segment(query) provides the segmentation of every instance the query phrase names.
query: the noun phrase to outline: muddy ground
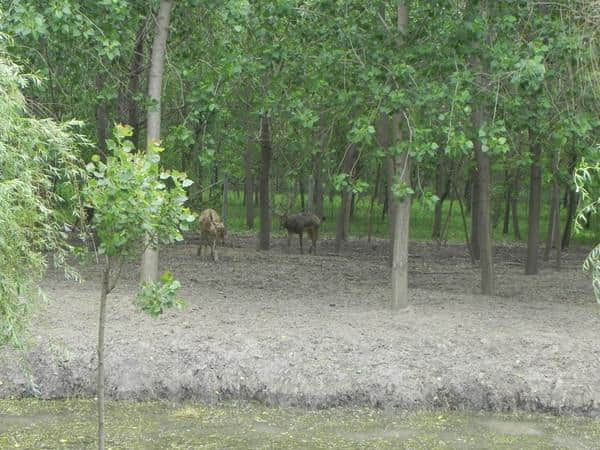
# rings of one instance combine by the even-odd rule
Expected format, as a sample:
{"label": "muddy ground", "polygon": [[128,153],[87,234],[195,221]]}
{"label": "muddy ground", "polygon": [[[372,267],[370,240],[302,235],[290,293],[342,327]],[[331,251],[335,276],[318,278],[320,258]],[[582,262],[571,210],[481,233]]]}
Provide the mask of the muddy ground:
{"label": "muddy ground", "polygon": [[[546,263],[537,277],[523,275],[524,247],[496,246],[497,296],[488,298],[479,295],[479,271],[470,264],[464,246],[452,245],[438,250],[434,244],[412,243],[410,247],[410,310],[395,314],[390,312],[389,245],[386,241],[351,240],[340,256],[333,253],[333,240],[320,240],[319,255],[285,254],[284,239],[274,239],[271,252],[257,252],[255,237],[229,237],[230,248],[221,249],[219,263],[197,258],[195,245],[189,242],[162,250],[162,267],[171,269],[183,285],[182,296],[190,303],[184,311],[170,311],[159,319],[150,319],[132,305],[138,273],[137,264],[126,267],[124,278],[109,298],[106,344],[107,393],[114,399],[154,399],[216,401],[235,398],[257,400],[270,404],[322,407],[347,404],[365,404],[379,407],[420,409],[441,408],[501,410],[540,410],[563,414],[600,415],[600,319],[589,280],[579,269],[585,250],[572,250],[565,254],[560,273]],[[40,308],[32,324],[32,347],[22,356],[10,350],[0,351],[0,397],[37,395],[46,398],[94,395],[100,267],[89,262],[80,268],[86,280],[81,284],[65,281],[60,272],[50,272],[42,284],[50,300]]]}

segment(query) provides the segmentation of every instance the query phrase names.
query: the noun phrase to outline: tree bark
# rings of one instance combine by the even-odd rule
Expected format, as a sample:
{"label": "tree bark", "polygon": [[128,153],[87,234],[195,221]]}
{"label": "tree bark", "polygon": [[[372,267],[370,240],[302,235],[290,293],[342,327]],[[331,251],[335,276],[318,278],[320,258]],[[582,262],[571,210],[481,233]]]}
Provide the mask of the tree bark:
{"label": "tree bark", "polygon": [[[480,214],[480,204],[481,196],[479,195],[480,187],[479,163],[478,166],[473,168],[471,172],[471,192],[470,196],[471,200],[471,205],[470,209],[471,215],[471,239],[472,253],[475,260],[480,260],[480,223],[479,218]],[[475,155],[477,160],[477,152]]]}
{"label": "tree bark", "polygon": [[306,212],[305,195],[305,188],[303,180],[301,176],[300,176],[298,180],[298,184],[300,196],[301,208],[302,212]]}
{"label": "tree bark", "polygon": [[107,263],[103,273],[101,289],[99,321],[97,351],[98,362],[97,375],[97,400],[98,422],[98,449],[103,450],[105,446],[104,415],[105,417],[104,384],[104,340],[106,316],[106,310],[107,296],[109,292],[110,263],[110,259],[107,259]]}
{"label": "tree bark", "polygon": [[541,200],[542,174],[540,162],[541,154],[541,147],[537,138],[530,129],[529,134],[532,162],[531,167],[529,201],[528,224],[527,255],[525,273],[530,276],[538,273],[539,234],[540,222]]}
{"label": "tree bark", "polygon": [[323,153],[319,152],[314,155],[313,173],[314,183],[314,213],[320,218],[322,218],[324,214],[323,199],[324,201],[324,192],[322,178],[322,154]]}
{"label": "tree bark", "polygon": [[[409,195],[402,200],[394,199],[393,210],[392,208],[393,218],[392,222],[394,226],[393,233],[392,272],[392,301],[391,305],[393,310],[398,310],[408,308],[408,256],[409,230],[411,206],[411,196]],[[405,152],[393,158],[393,176],[400,182],[407,186],[411,186],[411,161],[408,152]],[[395,113],[392,119],[392,135],[395,142],[400,142],[402,138],[401,125],[402,117],[401,113]]]}
{"label": "tree bark", "polygon": [[266,113],[261,118],[260,132],[261,154],[260,193],[259,197],[260,205],[260,216],[259,247],[260,250],[270,250],[270,241],[271,223],[269,203],[269,177],[272,154],[271,127],[271,120]]}
{"label": "tree bark", "polygon": [[378,164],[377,168],[375,181],[373,189],[373,193],[370,200],[368,216],[369,216],[368,229],[368,242],[371,242],[372,233],[373,217],[373,209],[376,198],[377,199],[380,181],[381,171],[381,164]]}
{"label": "tree bark", "polygon": [[567,217],[561,245],[562,249],[569,248],[572,231],[574,219],[579,201],[579,196],[575,189],[571,188],[569,192],[568,199]]}
{"label": "tree bark", "polygon": [[244,198],[245,200],[246,226],[249,230],[254,228],[254,207],[253,196],[254,184],[253,163],[253,148],[249,141],[245,151],[245,166],[246,170]]}
{"label": "tree bark", "polygon": [[[346,186],[341,193],[341,203],[339,211],[336,232],[335,250],[338,254],[341,249],[342,241],[348,241],[348,233],[350,209],[351,205],[351,190]],[[350,183],[354,176],[354,169],[357,153],[354,145],[351,144],[343,157],[342,166],[342,173],[348,174],[348,180]]]}
{"label": "tree bark", "polygon": [[[154,104],[148,108],[147,117],[147,144],[148,146],[158,143],[160,139],[161,115],[161,92],[169,24],[169,18],[173,1],[171,0],[161,0],[157,20],[155,37],[152,49],[151,63],[148,86],[148,96]],[[146,237],[146,247],[142,257],[141,280],[148,282],[155,282],[158,278],[158,248],[148,244],[150,238]]]}
{"label": "tree bark", "polygon": [[512,184],[509,172],[505,171],[506,202],[505,206],[503,228],[503,235],[507,235],[509,233],[510,219],[510,212],[512,193]]}
{"label": "tree bark", "polygon": [[314,194],[315,188],[314,177],[311,173],[307,178],[306,182],[308,190],[307,195],[307,199],[306,212],[311,213],[309,214],[314,214],[315,211],[314,206]]}
{"label": "tree bark", "polygon": [[[490,158],[489,153],[482,151],[481,141],[477,139],[474,146],[476,154],[478,169],[478,191],[473,193],[478,197],[477,205],[478,215],[478,227],[477,234],[479,241],[479,251],[481,274],[481,287],[483,295],[493,295],[495,291],[494,269],[493,265],[490,214],[490,197],[489,193],[491,181],[490,168]],[[474,112],[474,121],[475,129],[478,130],[483,122],[483,111],[479,109]]]}
{"label": "tree bark", "polygon": [[223,188],[222,205],[221,218],[224,225],[228,225],[228,208],[229,186],[229,176],[225,173],[223,177]]}
{"label": "tree bark", "polygon": [[512,218],[513,226],[513,230],[515,237],[518,241],[522,240],[519,223],[518,204],[519,195],[520,189],[520,174],[518,170],[514,173],[514,189],[513,194],[511,200]]}
{"label": "tree bark", "polygon": [[438,156],[435,183],[435,189],[436,195],[439,199],[435,206],[432,236],[433,239],[440,239],[442,230],[443,202],[447,194],[447,190],[444,190],[445,185],[444,178],[444,159],[440,156]]}
{"label": "tree bark", "polygon": [[[568,187],[567,202],[567,215],[564,232],[561,244],[562,249],[565,249],[569,247],[573,224],[579,200],[579,195],[575,189],[571,186]],[[570,159],[568,169],[570,177],[572,178],[577,164],[578,156],[574,153]]]}
{"label": "tree bark", "polygon": [[139,129],[142,124],[140,118],[140,109],[135,97],[140,92],[140,79],[143,69],[144,45],[146,37],[147,25],[147,21],[144,19],[136,34],[136,40],[131,61],[129,74],[128,87],[126,93],[126,109],[127,117],[126,121],[133,129],[132,141],[136,149],[139,148],[139,141],[140,131]]}
{"label": "tree bark", "polygon": [[[552,169],[553,177],[551,198],[550,205],[550,212],[548,224],[548,232],[546,242],[546,246],[544,254],[544,260],[548,262],[552,248],[554,247],[559,256],[556,261],[558,271],[560,268],[560,255],[561,251],[560,238],[560,195],[559,164],[560,153],[558,150],[554,152],[552,163]],[[558,246],[554,246],[558,241]]]}

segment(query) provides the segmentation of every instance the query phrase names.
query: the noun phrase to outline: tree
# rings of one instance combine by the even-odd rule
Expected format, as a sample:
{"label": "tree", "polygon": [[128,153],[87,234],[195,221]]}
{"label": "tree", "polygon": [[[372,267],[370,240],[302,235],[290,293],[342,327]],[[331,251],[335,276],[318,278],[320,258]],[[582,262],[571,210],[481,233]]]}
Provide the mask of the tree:
{"label": "tree", "polygon": [[[160,141],[161,123],[161,100],[162,82],[169,24],[169,19],[173,0],[161,0],[156,23],[156,32],[152,50],[148,86],[148,97],[153,103],[147,113],[147,135],[146,139],[148,148],[157,145]],[[141,281],[156,281],[158,278],[158,248],[153,245],[147,245],[142,257],[141,276]],[[150,236],[145,237],[147,243],[153,242],[154,238]]]}
{"label": "tree", "polygon": [[7,38],[0,33],[0,109],[2,117],[0,124],[0,274],[2,278],[0,285],[0,346],[5,345],[21,346],[29,317],[37,296],[36,286],[51,259],[54,265],[65,267],[65,274],[73,278],[77,274],[65,265],[65,258],[72,248],[65,241],[64,224],[58,211],[69,199],[64,199],[52,189],[56,180],[78,186],[82,175],[78,160],[78,145],[86,142],[74,130],[76,123],[59,124],[49,119],[40,120],[30,116],[27,111],[26,102],[21,89],[37,81],[35,78],[23,75],[18,67],[7,56],[2,45]]}
{"label": "tree", "polygon": [[[116,127],[114,140],[106,141],[112,155],[104,163],[97,154],[87,168],[90,177],[83,191],[87,204],[94,209],[93,221],[99,241],[99,253],[104,256],[105,261],[101,284],[97,355],[98,359],[97,384],[98,414],[98,448],[103,450],[105,444],[104,421],[104,335],[107,297],[115,287],[125,260],[138,256],[140,252],[145,250],[140,244],[145,236],[150,238],[145,245],[156,246],[159,242],[168,243],[182,240],[181,230],[186,230],[195,217],[183,205],[187,199],[184,188],[191,184],[184,174],[175,171],[159,173],[160,148],[153,145],[148,146],[146,153],[133,153],[134,146],[125,139],[133,135],[130,127]],[[159,316],[167,307],[182,306],[182,302],[175,297],[180,284],[167,272],[161,278],[159,283],[142,281],[136,302],[143,310],[153,316]],[[169,189],[165,188],[167,181],[173,186]]]}

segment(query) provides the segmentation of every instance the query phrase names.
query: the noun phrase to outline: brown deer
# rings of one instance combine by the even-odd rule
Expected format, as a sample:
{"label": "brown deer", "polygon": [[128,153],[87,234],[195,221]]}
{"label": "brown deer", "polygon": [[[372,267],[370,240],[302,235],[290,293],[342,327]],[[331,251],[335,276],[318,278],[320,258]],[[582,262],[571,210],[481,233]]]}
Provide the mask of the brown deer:
{"label": "brown deer", "polygon": [[306,231],[312,242],[309,252],[316,255],[316,246],[321,220],[316,215],[307,213],[299,213],[288,217],[286,214],[281,215],[281,227],[286,229],[288,233],[287,250],[290,251],[291,241],[293,233],[299,235],[300,252],[303,253],[303,233]]}
{"label": "brown deer", "polygon": [[203,210],[198,219],[201,233],[200,240],[200,244],[198,248],[197,255],[202,256],[202,248],[205,246],[210,247],[213,261],[218,261],[218,258],[216,250],[216,245],[217,241],[223,244],[226,232],[225,227],[216,211],[210,208]]}

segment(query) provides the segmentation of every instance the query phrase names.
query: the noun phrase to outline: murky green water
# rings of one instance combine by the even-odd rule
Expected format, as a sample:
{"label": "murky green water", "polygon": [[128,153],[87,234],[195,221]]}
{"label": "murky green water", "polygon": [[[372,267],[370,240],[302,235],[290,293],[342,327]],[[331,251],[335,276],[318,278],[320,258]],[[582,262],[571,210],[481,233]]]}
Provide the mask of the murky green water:
{"label": "murky green water", "polygon": [[[287,408],[271,408],[256,404],[234,403],[212,406],[192,404],[180,405],[152,402],[141,403],[114,402],[107,404],[107,448],[118,449],[282,448],[335,449],[385,448],[436,449],[456,448],[463,449],[511,448],[542,449],[556,448],[575,449],[600,449],[600,421],[580,418],[560,418],[539,414],[429,413],[386,414],[382,411],[365,408],[340,408],[318,411]],[[29,399],[25,400],[0,400],[0,449],[18,448],[27,449],[83,449],[96,447],[96,408],[93,400],[43,401]]]}

